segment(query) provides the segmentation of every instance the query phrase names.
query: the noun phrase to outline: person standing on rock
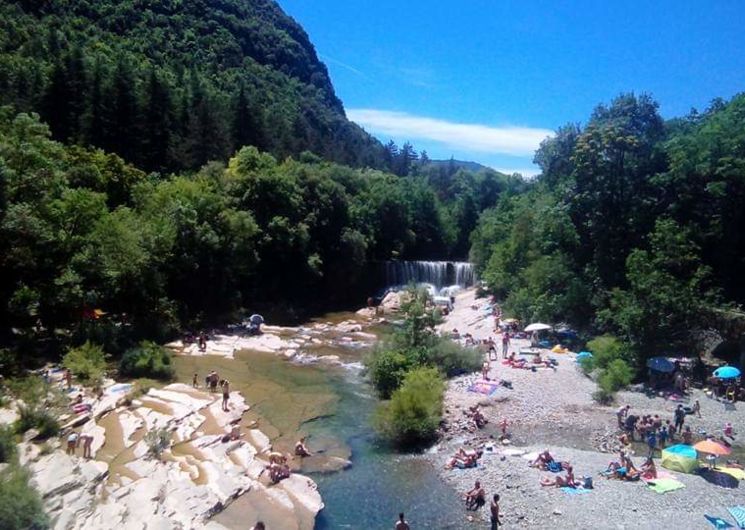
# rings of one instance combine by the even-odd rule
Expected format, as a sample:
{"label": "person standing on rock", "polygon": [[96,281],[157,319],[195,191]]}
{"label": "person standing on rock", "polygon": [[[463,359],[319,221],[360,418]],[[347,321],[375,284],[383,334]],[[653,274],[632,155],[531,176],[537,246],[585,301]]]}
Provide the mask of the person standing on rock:
{"label": "person standing on rock", "polygon": [[67,440],[67,444],[66,453],[69,455],[74,455],[76,448],[78,444],[78,434],[74,431],[69,434]]}
{"label": "person standing on rock", "polygon": [[222,410],[228,413],[229,409],[228,405],[229,403],[229,392],[230,394],[229,385],[229,380],[222,380]]}
{"label": "person standing on rock", "polygon": [[499,500],[500,498],[498,494],[494,494],[492,502],[490,504],[490,512],[491,530],[497,530],[501,524],[500,515]]}
{"label": "person standing on rock", "polygon": [[203,352],[206,351],[207,345],[207,337],[205,332],[201,331],[198,337],[198,346],[199,350]]}
{"label": "person standing on rock", "polygon": [[410,530],[410,527],[408,523],[405,519],[403,511],[399,514],[399,518],[395,525],[394,530]]}
{"label": "person standing on rock", "polygon": [[89,459],[93,457],[92,456],[91,448],[93,440],[93,436],[89,434],[84,434],[79,436],[77,442],[76,447],[78,447],[82,441],[83,447],[83,458]]}

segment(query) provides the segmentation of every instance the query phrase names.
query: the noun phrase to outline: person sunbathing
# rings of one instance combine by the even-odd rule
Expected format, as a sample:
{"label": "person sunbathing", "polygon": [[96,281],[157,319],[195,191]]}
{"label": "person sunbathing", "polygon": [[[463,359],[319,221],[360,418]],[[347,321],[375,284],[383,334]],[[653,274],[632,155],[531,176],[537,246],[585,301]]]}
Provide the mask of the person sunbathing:
{"label": "person sunbathing", "polygon": [[656,466],[652,458],[653,457],[648,457],[644,464],[643,464],[641,468],[643,477],[649,479],[657,479],[657,473]]}
{"label": "person sunbathing", "polygon": [[547,486],[566,487],[575,488],[577,485],[573,472],[572,466],[566,466],[566,476],[564,477],[558,476],[554,479],[546,477],[542,478],[540,482],[542,486]]}
{"label": "person sunbathing", "polygon": [[446,469],[458,468],[460,469],[476,467],[478,459],[480,455],[474,451],[468,451],[468,452],[461,448],[450,460],[446,465]]}
{"label": "person sunbathing", "polygon": [[465,500],[467,510],[475,510],[479,508],[485,504],[485,492],[481,485],[479,481],[476,481],[473,489],[466,493]]}
{"label": "person sunbathing", "polygon": [[547,470],[548,465],[554,461],[554,459],[547,449],[542,453],[540,453],[536,459],[531,463],[531,467],[536,467],[543,470]]}

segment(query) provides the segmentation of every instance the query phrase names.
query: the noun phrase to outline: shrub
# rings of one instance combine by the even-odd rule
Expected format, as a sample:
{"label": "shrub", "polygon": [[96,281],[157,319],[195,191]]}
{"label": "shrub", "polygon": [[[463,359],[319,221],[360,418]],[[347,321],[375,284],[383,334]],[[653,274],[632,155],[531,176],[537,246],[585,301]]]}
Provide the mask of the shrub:
{"label": "shrub", "polygon": [[37,491],[33,489],[29,483],[29,477],[27,472],[12,466],[0,474],[0,527],[4,530],[46,530],[49,526],[49,520],[43,509],[42,501]]}
{"label": "shrub", "polygon": [[614,336],[610,335],[602,335],[588,342],[587,349],[593,353],[593,359],[594,367],[604,369],[613,361],[617,359],[622,359],[626,361],[630,360],[630,353],[628,347],[620,340]]}
{"label": "shrub", "polygon": [[383,399],[388,399],[394,391],[400,387],[403,381],[407,371],[412,365],[410,359],[403,353],[383,347],[374,351],[366,361],[367,369],[371,382],[378,394]]}
{"label": "shrub", "polygon": [[162,452],[170,446],[170,432],[165,428],[160,428],[158,429],[153,429],[148,431],[144,438],[144,440],[148,448],[148,454],[151,458],[160,459]]}
{"label": "shrub", "polygon": [[613,403],[615,395],[615,393],[607,391],[601,388],[600,388],[594,392],[593,391],[592,398],[598,403],[604,405],[609,405]]}
{"label": "shrub", "polygon": [[38,439],[46,439],[57,435],[59,431],[59,424],[54,416],[47,411],[33,406],[25,406],[23,405],[18,408],[19,414],[19,418],[15,424],[15,430],[17,434],[22,434],[31,429],[35,429],[39,431]]}
{"label": "shrub", "polygon": [[106,355],[101,347],[88,341],[81,346],[77,348],[70,349],[63,359],[63,365],[70,370],[75,377],[83,384],[99,384],[104,377],[106,365]]}
{"label": "shrub", "polygon": [[611,392],[615,392],[629,385],[633,378],[633,370],[626,362],[620,359],[616,359],[609,364],[600,376],[598,380],[599,386],[604,390]]}
{"label": "shrub", "polygon": [[0,463],[10,463],[14,461],[16,453],[16,445],[13,430],[5,426],[0,426]]}
{"label": "shrub", "polygon": [[589,375],[595,368],[595,362],[593,357],[584,357],[579,360],[579,365],[582,371],[585,375]]}
{"label": "shrub", "polygon": [[427,363],[437,368],[448,377],[452,377],[466,373],[477,371],[481,368],[483,360],[483,355],[480,350],[473,348],[466,348],[456,343],[446,339],[439,339],[435,345],[426,351],[426,359]]}
{"label": "shrub", "polygon": [[413,370],[407,374],[401,387],[393,393],[391,400],[380,405],[375,415],[374,424],[379,433],[395,445],[401,448],[416,448],[433,441],[437,435],[437,429],[441,420],[443,395],[445,386],[442,378],[437,369],[421,367]]}
{"label": "shrub", "polygon": [[169,380],[173,378],[174,374],[174,369],[172,365],[170,353],[163,347],[149,341],[143,341],[138,346],[127,351],[120,361],[119,370],[122,375],[130,377],[144,377],[165,380]]}

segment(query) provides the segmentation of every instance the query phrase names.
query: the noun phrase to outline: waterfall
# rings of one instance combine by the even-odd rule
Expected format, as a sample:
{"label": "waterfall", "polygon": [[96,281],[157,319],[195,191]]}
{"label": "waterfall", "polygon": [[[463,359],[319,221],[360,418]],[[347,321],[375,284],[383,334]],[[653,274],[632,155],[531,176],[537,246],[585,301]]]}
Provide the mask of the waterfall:
{"label": "waterfall", "polygon": [[384,263],[386,287],[403,286],[412,283],[428,283],[439,289],[451,285],[458,285],[462,287],[469,287],[475,283],[475,274],[472,264],[467,262],[439,261],[389,261]]}

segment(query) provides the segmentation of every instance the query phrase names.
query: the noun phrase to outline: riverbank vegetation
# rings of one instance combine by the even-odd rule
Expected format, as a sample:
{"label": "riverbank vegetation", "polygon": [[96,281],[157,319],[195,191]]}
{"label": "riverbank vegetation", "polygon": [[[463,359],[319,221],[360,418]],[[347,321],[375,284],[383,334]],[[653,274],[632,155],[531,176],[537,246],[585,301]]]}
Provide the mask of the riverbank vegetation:
{"label": "riverbank vegetation", "polygon": [[439,311],[428,304],[428,293],[422,289],[410,288],[405,294],[401,309],[403,320],[387,338],[365,359],[366,370],[372,384],[383,401],[379,406],[374,419],[375,428],[383,438],[400,448],[407,449],[420,447],[434,440],[442,415],[442,405],[445,378],[477,371],[482,365],[482,353],[474,348],[465,348],[435,333],[435,327],[440,321]]}
{"label": "riverbank vegetation", "polygon": [[[745,252],[745,209],[745,182],[742,177],[745,160],[745,94],[728,101],[715,100],[706,111],[667,121],[660,116],[657,103],[647,95],[623,94],[607,105],[598,105],[585,125],[569,124],[542,143],[534,158],[543,171],[523,194],[502,197],[497,207],[483,213],[472,236],[471,258],[493,294],[503,301],[507,314],[528,321],[565,322],[591,335],[615,334],[625,353],[621,360],[640,371],[651,356],[669,354],[697,354],[700,350],[697,332],[712,322],[712,314],[719,308],[731,308],[745,303],[745,283],[741,274]],[[618,378],[608,376],[608,388],[616,385]],[[614,361],[603,369],[621,366]]]}

